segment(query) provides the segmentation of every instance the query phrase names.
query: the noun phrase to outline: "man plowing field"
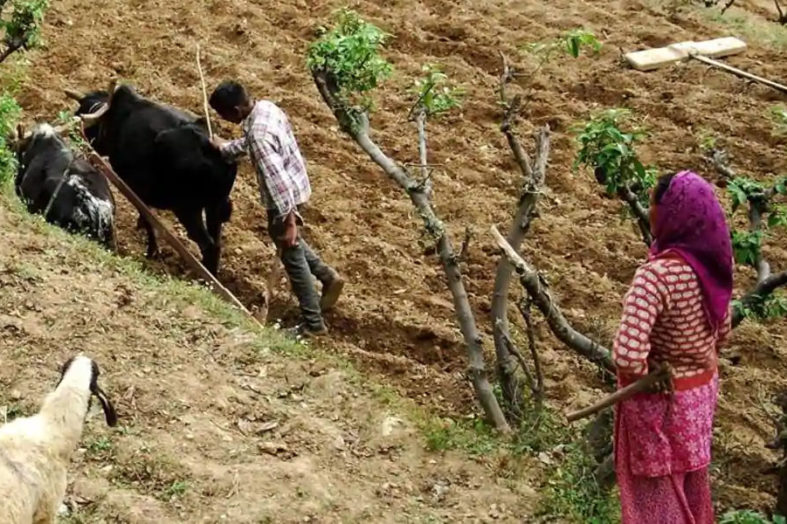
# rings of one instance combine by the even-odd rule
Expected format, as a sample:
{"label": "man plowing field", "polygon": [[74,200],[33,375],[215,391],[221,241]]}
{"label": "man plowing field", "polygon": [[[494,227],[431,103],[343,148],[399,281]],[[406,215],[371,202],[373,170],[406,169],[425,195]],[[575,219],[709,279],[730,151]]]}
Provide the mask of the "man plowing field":
{"label": "man plowing field", "polygon": [[[344,283],[336,271],[324,263],[298,232],[303,223],[299,208],[307,203],[312,193],[304,161],[296,141],[287,115],[272,102],[261,100],[254,102],[242,85],[232,81],[226,81],[217,87],[210,97],[210,104],[224,120],[242,125],[243,137],[229,142],[218,138],[213,139],[214,145],[228,158],[235,158],[248,154],[255,168],[260,186],[261,199],[267,210],[269,234],[275,243],[301,309],[302,323],[294,329],[296,334],[309,337],[328,333],[322,314],[332,308],[340,296]],[[318,297],[314,284],[314,277],[322,282],[322,296]]]}

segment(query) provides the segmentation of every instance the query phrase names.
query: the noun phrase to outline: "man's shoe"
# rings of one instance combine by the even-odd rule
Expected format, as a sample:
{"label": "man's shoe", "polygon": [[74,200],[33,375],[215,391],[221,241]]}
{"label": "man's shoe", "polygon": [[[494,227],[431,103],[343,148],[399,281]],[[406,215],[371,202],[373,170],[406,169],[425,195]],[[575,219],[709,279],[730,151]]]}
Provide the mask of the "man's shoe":
{"label": "man's shoe", "polygon": [[324,325],[317,328],[310,327],[305,324],[299,324],[296,326],[285,331],[290,336],[297,339],[310,339],[322,337],[328,334],[328,328]]}
{"label": "man's shoe", "polygon": [[322,293],[320,303],[321,311],[324,312],[330,311],[336,304],[342,292],[344,285],[344,281],[340,275],[336,271],[332,270],[331,276],[323,285]]}

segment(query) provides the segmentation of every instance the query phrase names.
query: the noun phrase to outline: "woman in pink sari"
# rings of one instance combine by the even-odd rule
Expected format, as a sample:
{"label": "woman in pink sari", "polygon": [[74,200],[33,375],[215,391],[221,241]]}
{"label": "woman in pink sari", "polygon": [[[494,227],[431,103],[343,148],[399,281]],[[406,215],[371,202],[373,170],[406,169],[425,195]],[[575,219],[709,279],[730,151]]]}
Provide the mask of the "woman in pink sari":
{"label": "woman in pink sari", "polygon": [[650,221],[654,239],[648,262],[639,268],[624,301],[622,321],[613,347],[620,388],[645,375],[657,365],[667,363],[673,372],[667,392],[642,393],[617,405],[615,427],[615,461],[621,501],[623,524],[709,524],[714,522],[708,469],[710,458],[713,419],[718,393],[717,353],[730,331],[729,309],[733,282],[733,265],[730,235],[723,210],[714,194],[712,186],[695,173],[683,172],[661,178],[652,193]]}

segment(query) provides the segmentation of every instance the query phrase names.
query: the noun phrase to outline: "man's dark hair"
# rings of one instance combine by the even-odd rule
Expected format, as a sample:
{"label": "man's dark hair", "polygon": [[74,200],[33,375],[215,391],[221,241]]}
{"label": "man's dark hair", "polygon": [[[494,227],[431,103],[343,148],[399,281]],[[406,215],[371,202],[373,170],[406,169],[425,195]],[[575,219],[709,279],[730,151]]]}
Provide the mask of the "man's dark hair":
{"label": "man's dark hair", "polygon": [[210,97],[209,102],[210,106],[219,113],[225,113],[237,107],[241,106],[248,100],[248,96],[244,87],[239,82],[227,80],[221,83],[213,92]]}
{"label": "man's dark hair", "polygon": [[673,173],[665,175],[658,178],[657,183],[654,189],[654,202],[658,205],[661,201],[664,195],[667,191],[673,179],[677,173]]}

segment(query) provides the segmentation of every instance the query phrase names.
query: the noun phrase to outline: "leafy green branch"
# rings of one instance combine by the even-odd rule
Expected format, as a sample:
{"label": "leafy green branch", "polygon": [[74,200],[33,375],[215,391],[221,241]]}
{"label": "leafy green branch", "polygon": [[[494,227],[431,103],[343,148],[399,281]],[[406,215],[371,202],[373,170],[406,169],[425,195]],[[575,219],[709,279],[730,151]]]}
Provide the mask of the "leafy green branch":
{"label": "leafy green branch", "polygon": [[449,83],[447,75],[437,66],[429,64],[422,67],[424,76],[415,80],[409,92],[416,97],[416,101],[411,112],[411,117],[420,112],[425,112],[427,117],[439,116],[453,109],[461,108],[461,100],[464,95],[464,90]]}
{"label": "leafy green branch", "polygon": [[601,41],[590,31],[583,28],[576,28],[562,34],[555,38],[540,42],[529,43],[520,47],[521,52],[529,56],[535,61],[535,65],[530,72],[523,72],[510,66],[506,57],[503,55],[504,67],[504,74],[500,90],[500,103],[507,108],[512,101],[516,103],[517,109],[521,101],[518,96],[515,100],[508,100],[505,93],[505,86],[516,78],[527,77],[526,87],[528,91],[525,98],[529,100],[534,90],[532,85],[542,69],[556,57],[564,54],[577,59],[581,55],[583,50],[590,50],[589,54],[598,54],[602,47]]}
{"label": "leafy green branch", "polygon": [[334,85],[337,96],[348,107],[357,104],[362,112],[372,108],[372,102],[368,94],[392,74],[392,66],[379,52],[391,36],[374,25],[364,20],[354,11],[347,9],[342,9],[335,14],[335,26],[331,29],[320,28],[321,37],[309,46],[307,57],[307,65],[311,71],[321,71],[327,74],[329,82]]}
{"label": "leafy green branch", "polygon": [[745,210],[749,227],[745,230],[735,230],[731,231],[733,248],[736,262],[754,268],[758,274],[755,286],[739,300],[734,301],[734,314],[733,323],[736,325],[745,318],[757,319],[774,318],[787,316],[787,299],[777,291],[787,284],[787,270],[774,274],[770,265],[763,255],[763,244],[773,229],[780,228],[787,228],[787,206],[784,201],[787,194],[787,176],[779,178],[769,186],[761,182],[737,174],[730,166],[726,152],[715,144],[714,140],[711,148],[705,150],[706,157],[725,180],[732,205],[732,216]]}
{"label": "leafy green branch", "polygon": [[589,49],[591,53],[599,53],[602,47],[602,43],[598,39],[593,32],[582,28],[576,28],[562,34],[558,37],[547,41],[526,44],[523,48],[523,50],[536,58],[540,67],[544,65],[557,55],[564,53],[574,58],[578,58],[583,49]]}
{"label": "leafy green branch", "polygon": [[761,183],[748,178],[738,176],[728,182],[727,189],[731,197],[733,215],[744,206],[748,210],[749,231],[733,231],[733,245],[737,262],[751,266],[758,271],[758,280],[760,281],[770,276],[770,267],[762,255],[762,243],[769,230],[787,226],[787,206],[774,201],[775,197],[787,195],[787,177],[780,179],[772,187],[767,188]]}
{"label": "leafy green branch", "polygon": [[652,241],[647,210],[649,190],[654,186],[659,171],[653,166],[645,166],[639,158],[634,145],[647,135],[641,128],[624,129],[624,124],[632,118],[629,110],[617,108],[603,111],[592,116],[589,121],[576,127],[577,140],[580,147],[574,163],[574,170],[583,167],[592,169],[598,183],[604,186],[608,195],[616,195],[628,205],[630,210],[637,221],[645,243],[650,245]]}
{"label": "leafy green branch", "polygon": [[[12,0],[10,15],[1,17],[0,22],[3,32],[3,41],[6,47],[0,54],[0,62],[4,61],[15,52],[22,49],[27,50],[40,44],[40,29],[45,11],[49,5],[49,0]],[[0,5],[0,15],[8,1],[9,0],[1,0]]]}

